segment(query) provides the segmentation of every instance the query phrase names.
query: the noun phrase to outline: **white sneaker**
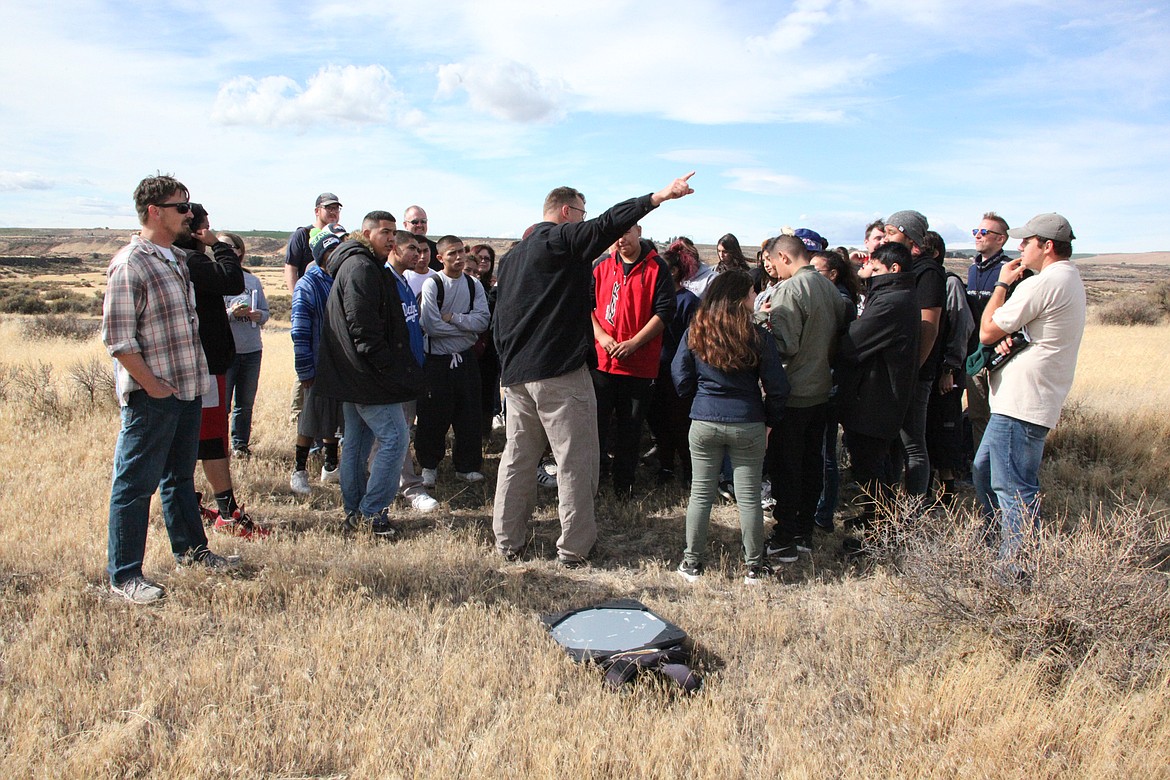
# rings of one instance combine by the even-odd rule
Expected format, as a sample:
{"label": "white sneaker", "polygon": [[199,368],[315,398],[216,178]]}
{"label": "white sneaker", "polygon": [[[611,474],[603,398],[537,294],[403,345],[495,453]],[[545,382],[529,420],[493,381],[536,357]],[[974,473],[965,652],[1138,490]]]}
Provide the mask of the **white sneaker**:
{"label": "white sneaker", "polygon": [[493,416],[492,429],[497,430],[504,429],[506,426],[506,420],[505,415],[503,413]]}
{"label": "white sneaker", "polygon": [[301,495],[307,495],[311,493],[308,474],[306,470],[299,470],[293,472],[290,477],[290,486],[294,493]]}
{"label": "white sneaker", "polygon": [[556,490],[558,487],[557,477],[549,473],[543,468],[538,467],[536,471],[536,478],[538,486],[542,488]]}
{"label": "white sneaker", "polygon": [[761,508],[765,510],[770,510],[776,505],[776,501],[772,495],[771,484],[769,480],[763,480],[761,484]]}
{"label": "white sneaker", "polygon": [[141,576],[134,576],[119,585],[111,583],[110,588],[112,593],[122,597],[132,603],[141,605],[155,602],[165,597],[165,589]]}
{"label": "white sneaker", "polygon": [[411,499],[411,506],[416,510],[420,512],[427,513],[434,511],[439,508],[440,504],[437,500],[428,494],[422,493]]}
{"label": "white sneaker", "polygon": [[423,468],[422,471],[421,476],[423,487],[432,488],[436,485],[437,475],[437,469],[433,469]]}
{"label": "white sneaker", "polygon": [[340,472],[339,467],[330,470],[323,465],[321,475],[321,483],[340,483]]}
{"label": "white sneaker", "polygon": [[456,472],[456,476],[460,479],[472,483],[483,481],[485,477],[481,472],[475,471],[471,471],[469,472]]}

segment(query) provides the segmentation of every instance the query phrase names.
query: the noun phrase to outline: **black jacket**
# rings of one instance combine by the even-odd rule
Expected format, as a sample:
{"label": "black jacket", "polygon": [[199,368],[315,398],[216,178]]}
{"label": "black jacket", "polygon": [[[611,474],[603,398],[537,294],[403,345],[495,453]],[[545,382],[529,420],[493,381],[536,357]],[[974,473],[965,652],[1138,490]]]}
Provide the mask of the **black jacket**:
{"label": "black jacket", "polygon": [[921,316],[913,271],[872,277],[863,314],[851,323],[839,342],[837,359],[838,399],[841,423],[846,430],[885,440],[892,440],[901,428],[918,373],[918,350]]}
{"label": "black jacket", "polygon": [[217,242],[211,246],[214,258],[197,251],[189,251],[186,260],[195,294],[200,338],[206,357],[209,373],[215,375],[225,374],[232,363],[235,353],[235,344],[223,297],[243,293],[245,288],[244,277],[239,258],[231,246],[223,242]]}
{"label": "black jacket", "polygon": [[650,194],[616,204],[597,218],[578,223],[541,222],[532,227],[530,234],[499,261],[497,302],[493,332],[502,367],[501,384],[507,386],[561,376],[586,365],[594,343],[590,314],[593,307],[592,284],[592,261],[653,208]]}
{"label": "black jacket", "polygon": [[393,275],[364,243],[351,239],[342,243],[329,258],[327,271],[335,278],[327,300],[313,391],[334,400],[363,404],[384,404],[399,403],[416,399],[423,385],[422,368],[413,356],[401,299]]}

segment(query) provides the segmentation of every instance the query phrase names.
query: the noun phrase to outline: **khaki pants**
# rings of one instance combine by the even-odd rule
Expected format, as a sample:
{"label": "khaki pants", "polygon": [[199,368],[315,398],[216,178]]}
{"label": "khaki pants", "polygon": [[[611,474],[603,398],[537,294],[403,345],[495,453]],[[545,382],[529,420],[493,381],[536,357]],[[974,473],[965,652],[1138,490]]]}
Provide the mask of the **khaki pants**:
{"label": "khaki pants", "polygon": [[304,391],[302,383],[299,379],[294,379],[294,384],[291,395],[290,404],[289,420],[294,429],[296,428],[303,408],[304,398]]}
{"label": "khaki pants", "polygon": [[536,473],[547,441],[556,460],[561,531],[557,544],[559,558],[572,561],[586,559],[597,538],[594,502],[599,480],[599,451],[595,394],[588,369],[582,368],[558,377],[505,387],[507,443],[500,460],[493,512],[493,526],[497,549],[502,553],[519,552],[527,541],[529,521],[535,508],[537,492]]}
{"label": "khaki pants", "polygon": [[988,373],[985,369],[974,376],[967,375],[966,391],[968,417],[972,426],[973,450],[977,453],[985,430],[990,419],[989,394],[989,384]]}

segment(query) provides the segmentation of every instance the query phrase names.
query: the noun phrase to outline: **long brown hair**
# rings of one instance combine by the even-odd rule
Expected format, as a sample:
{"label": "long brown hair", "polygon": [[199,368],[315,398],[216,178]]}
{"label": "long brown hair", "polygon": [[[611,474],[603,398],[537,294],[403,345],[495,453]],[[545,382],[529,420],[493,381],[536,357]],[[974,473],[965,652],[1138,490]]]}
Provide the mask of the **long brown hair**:
{"label": "long brown hair", "polygon": [[719,274],[709,285],[693,318],[689,331],[688,346],[694,355],[712,367],[729,373],[753,369],[759,364],[757,333],[752,322],[752,313],[744,301],[753,284],[750,274],[738,269],[732,269]]}

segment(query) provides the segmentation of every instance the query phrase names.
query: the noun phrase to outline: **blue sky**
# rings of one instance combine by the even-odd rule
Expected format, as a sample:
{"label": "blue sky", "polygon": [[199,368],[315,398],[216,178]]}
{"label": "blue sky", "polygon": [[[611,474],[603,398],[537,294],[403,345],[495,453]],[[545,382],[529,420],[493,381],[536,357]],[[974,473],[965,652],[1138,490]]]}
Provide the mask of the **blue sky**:
{"label": "blue sky", "polygon": [[904,208],[920,209],[954,249],[971,247],[969,230],[989,208],[1017,226],[1039,212],[1059,211],[1073,223],[1079,252],[1170,250],[1170,11],[1166,3],[805,0],[800,2],[611,0],[569,4],[525,1],[149,3],[49,1],[0,10],[8,34],[0,58],[6,84],[0,92],[0,227],[134,227],[131,193],[139,179],[158,170],[176,174],[222,229],[289,229],[310,222],[315,195],[333,190],[345,205],[341,220],[352,227],[372,208],[401,214],[413,202],[428,209],[431,232],[515,237],[540,216],[540,204],[550,188],[565,184],[584,190],[591,215],[693,169],[696,195],[653,212],[643,223],[648,237],[686,234],[705,244],[733,231],[747,247],[787,226],[816,228],[835,244],[859,244],[864,223]]}

